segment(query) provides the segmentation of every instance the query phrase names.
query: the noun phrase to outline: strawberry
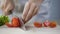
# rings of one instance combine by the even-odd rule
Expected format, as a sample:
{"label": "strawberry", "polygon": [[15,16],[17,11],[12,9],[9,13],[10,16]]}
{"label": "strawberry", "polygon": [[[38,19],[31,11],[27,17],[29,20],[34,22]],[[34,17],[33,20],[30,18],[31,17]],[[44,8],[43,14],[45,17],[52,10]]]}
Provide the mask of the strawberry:
{"label": "strawberry", "polygon": [[34,26],[38,28],[42,27],[42,24],[38,22],[34,22]]}
{"label": "strawberry", "polygon": [[19,18],[15,17],[13,18],[12,19],[12,23],[13,27],[21,27],[21,22]]}
{"label": "strawberry", "polygon": [[13,27],[12,24],[6,23],[6,26],[11,27]]}
{"label": "strawberry", "polygon": [[50,24],[51,23],[47,20],[43,23],[44,27],[48,27]]}
{"label": "strawberry", "polygon": [[49,27],[53,28],[56,27],[56,22],[54,21],[52,21],[49,26]]}

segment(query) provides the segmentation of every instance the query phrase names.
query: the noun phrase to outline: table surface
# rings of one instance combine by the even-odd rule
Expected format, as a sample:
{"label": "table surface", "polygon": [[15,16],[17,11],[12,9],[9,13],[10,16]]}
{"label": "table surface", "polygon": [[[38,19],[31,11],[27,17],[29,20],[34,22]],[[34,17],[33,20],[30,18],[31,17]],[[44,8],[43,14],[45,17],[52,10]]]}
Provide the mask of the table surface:
{"label": "table surface", "polygon": [[30,27],[29,29],[29,26],[27,30],[24,30],[20,28],[9,28],[4,25],[5,26],[1,26],[0,29],[0,34],[59,34],[60,32],[60,26],[59,25],[55,28],[46,28],[44,27],[40,28]]}

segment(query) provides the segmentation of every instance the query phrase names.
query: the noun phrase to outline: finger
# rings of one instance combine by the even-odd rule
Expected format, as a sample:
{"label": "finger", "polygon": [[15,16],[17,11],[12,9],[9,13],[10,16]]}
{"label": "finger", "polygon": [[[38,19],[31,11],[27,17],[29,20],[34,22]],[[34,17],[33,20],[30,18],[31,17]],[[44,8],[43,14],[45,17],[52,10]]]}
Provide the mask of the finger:
{"label": "finger", "polygon": [[26,17],[30,8],[31,3],[29,3],[27,2],[24,8],[23,15],[22,14],[22,18],[24,21]]}
{"label": "finger", "polygon": [[4,11],[9,4],[11,9],[12,8],[13,10],[14,5],[13,0],[5,0],[5,4],[4,2],[3,7]]}
{"label": "finger", "polygon": [[30,18],[31,18],[34,11],[33,10],[35,9],[36,5],[37,4],[33,3],[32,4],[28,13],[25,20],[26,21],[30,20]]}
{"label": "finger", "polygon": [[8,4],[9,3],[5,0],[4,4],[2,5],[2,9],[5,10]]}
{"label": "finger", "polygon": [[36,7],[32,16],[36,15],[38,12],[38,7]]}
{"label": "finger", "polygon": [[3,15],[8,15],[9,13],[8,14],[9,8],[9,6],[7,6],[3,13],[5,14]]}
{"label": "finger", "polygon": [[13,9],[11,5],[12,4],[8,4],[5,10],[4,9],[4,14],[7,15],[11,14],[12,13],[12,9]]}
{"label": "finger", "polygon": [[31,19],[32,17],[38,13],[38,8],[37,6],[34,10],[34,11],[31,17],[29,17],[31,18],[26,21],[25,22],[25,23]]}

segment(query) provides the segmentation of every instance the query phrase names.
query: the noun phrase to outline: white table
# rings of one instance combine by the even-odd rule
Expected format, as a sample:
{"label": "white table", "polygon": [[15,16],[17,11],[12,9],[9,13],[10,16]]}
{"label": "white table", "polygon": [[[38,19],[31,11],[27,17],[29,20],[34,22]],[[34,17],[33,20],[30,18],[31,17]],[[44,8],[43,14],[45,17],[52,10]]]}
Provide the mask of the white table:
{"label": "white table", "polygon": [[29,30],[26,30],[26,31],[19,28],[9,28],[5,26],[1,26],[0,29],[0,34],[60,34],[60,26],[58,26],[55,28],[46,28],[45,27],[43,28],[44,27],[40,28],[31,27],[27,29]]}

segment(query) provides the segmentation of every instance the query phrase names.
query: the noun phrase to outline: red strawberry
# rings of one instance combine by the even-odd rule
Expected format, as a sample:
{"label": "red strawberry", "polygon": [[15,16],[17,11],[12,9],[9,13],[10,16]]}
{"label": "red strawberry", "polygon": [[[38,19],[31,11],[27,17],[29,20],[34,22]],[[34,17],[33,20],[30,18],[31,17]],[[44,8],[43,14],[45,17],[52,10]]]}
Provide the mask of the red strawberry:
{"label": "red strawberry", "polygon": [[38,28],[42,27],[42,24],[38,22],[34,22],[34,26]]}
{"label": "red strawberry", "polygon": [[56,22],[54,21],[50,23],[49,27],[53,28],[56,27]]}
{"label": "red strawberry", "polygon": [[13,27],[11,24],[7,23],[6,22],[6,26],[11,27]]}
{"label": "red strawberry", "polygon": [[44,27],[48,27],[50,24],[51,23],[47,20],[43,23]]}
{"label": "red strawberry", "polygon": [[15,17],[13,18],[12,19],[12,23],[13,27],[21,27],[21,22],[19,18]]}

